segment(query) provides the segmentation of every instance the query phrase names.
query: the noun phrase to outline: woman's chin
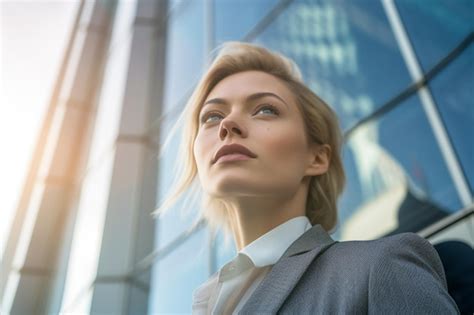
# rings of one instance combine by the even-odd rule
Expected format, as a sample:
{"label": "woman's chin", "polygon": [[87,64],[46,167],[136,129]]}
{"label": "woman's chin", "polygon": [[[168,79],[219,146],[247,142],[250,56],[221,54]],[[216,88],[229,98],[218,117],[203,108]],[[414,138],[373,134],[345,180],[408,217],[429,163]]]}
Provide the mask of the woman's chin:
{"label": "woman's chin", "polygon": [[275,193],[270,189],[271,185],[267,184],[251,183],[247,181],[229,180],[221,182],[208,192],[211,195],[217,198],[226,198],[241,197],[262,196]]}

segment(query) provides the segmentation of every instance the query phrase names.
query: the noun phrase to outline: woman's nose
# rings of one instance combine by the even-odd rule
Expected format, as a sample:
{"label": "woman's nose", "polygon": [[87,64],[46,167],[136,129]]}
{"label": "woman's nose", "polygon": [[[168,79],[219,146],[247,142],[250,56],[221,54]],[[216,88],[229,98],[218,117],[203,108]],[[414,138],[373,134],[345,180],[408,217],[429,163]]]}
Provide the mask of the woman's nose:
{"label": "woman's nose", "polygon": [[231,134],[235,134],[245,138],[247,136],[247,132],[243,126],[239,125],[236,121],[227,117],[223,120],[222,120],[219,131],[219,136],[221,140],[223,140],[228,136]]}

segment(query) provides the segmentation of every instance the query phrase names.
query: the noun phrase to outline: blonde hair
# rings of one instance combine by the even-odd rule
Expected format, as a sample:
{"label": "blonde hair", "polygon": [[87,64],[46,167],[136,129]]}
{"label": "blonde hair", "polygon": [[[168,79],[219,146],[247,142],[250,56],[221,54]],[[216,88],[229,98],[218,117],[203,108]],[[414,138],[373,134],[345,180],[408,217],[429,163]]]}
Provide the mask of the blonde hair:
{"label": "blonde hair", "polygon": [[[223,79],[229,76],[240,72],[253,70],[260,71],[273,75],[283,81],[293,93],[303,117],[307,133],[310,141],[321,144],[328,144],[331,148],[330,165],[326,173],[311,178],[309,185],[306,207],[306,214],[312,225],[320,224],[328,231],[334,227],[337,221],[337,200],[344,187],[345,177],[341,156],[342,136],[337,117],[333,110],[304,84],[299,70],[295,63],[289,59],[279,54],[253,44],[237,42],[228,42],[223,45],[215,59],[194,90],[186,105],[184,110],[173,129],[172,134],[176,131],[179,125],[184,122],[181,144],[178,159],[178,177],[170,193],[155,213],[161,213],[167,210],[176,202],[178,198],[192,186],[196,190],[197,168],[193,153],[194,142],[198,132],[199,124],[199,112],[203,103],[213,88]],[[226,207],[225,202],[207,195],[201,190],[201,210],[197,222],[201,219],[206,220],[213,233],[223,227],[227,239],[232,229],[233,214]]]}

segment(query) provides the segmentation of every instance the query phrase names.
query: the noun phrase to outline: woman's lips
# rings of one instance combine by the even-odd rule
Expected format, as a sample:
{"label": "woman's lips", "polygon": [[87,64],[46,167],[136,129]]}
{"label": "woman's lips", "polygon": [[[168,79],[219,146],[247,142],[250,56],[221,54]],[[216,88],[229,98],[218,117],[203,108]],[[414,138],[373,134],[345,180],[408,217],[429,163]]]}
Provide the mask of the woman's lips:
{"label": "woman's lips", "polygon": [[216,162],[216,163],[220,163],[234,161],[239,161],[252,159],[253,158],[244,154],[236,153],[231,153],[233,154],[229,154],[221,156]]}
{"label": "woman's lips", "polygon": [[218,160],[224,156],[229,155],[243,155],[250,158],[255,158],[258,156],[250,150],[244,146],[237,143],[232,143],[234,144],[223,145],[216,153],[211,163],[212,164],[216,163]]}

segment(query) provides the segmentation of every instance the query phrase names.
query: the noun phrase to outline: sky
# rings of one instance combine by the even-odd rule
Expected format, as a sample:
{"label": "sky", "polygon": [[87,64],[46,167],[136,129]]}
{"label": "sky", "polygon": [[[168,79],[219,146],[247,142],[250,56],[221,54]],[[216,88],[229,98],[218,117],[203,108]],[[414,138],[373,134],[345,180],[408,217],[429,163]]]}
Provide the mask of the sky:
{"label": "sky", "polygon": [[18,0],[0,0],[0,218],[0,260],[3,256],[4,246],[27,172],[40,128],[51,97],[53,88],[63,56],[65,48],[78,7],[78,0],[32,0],[28,1]]}

